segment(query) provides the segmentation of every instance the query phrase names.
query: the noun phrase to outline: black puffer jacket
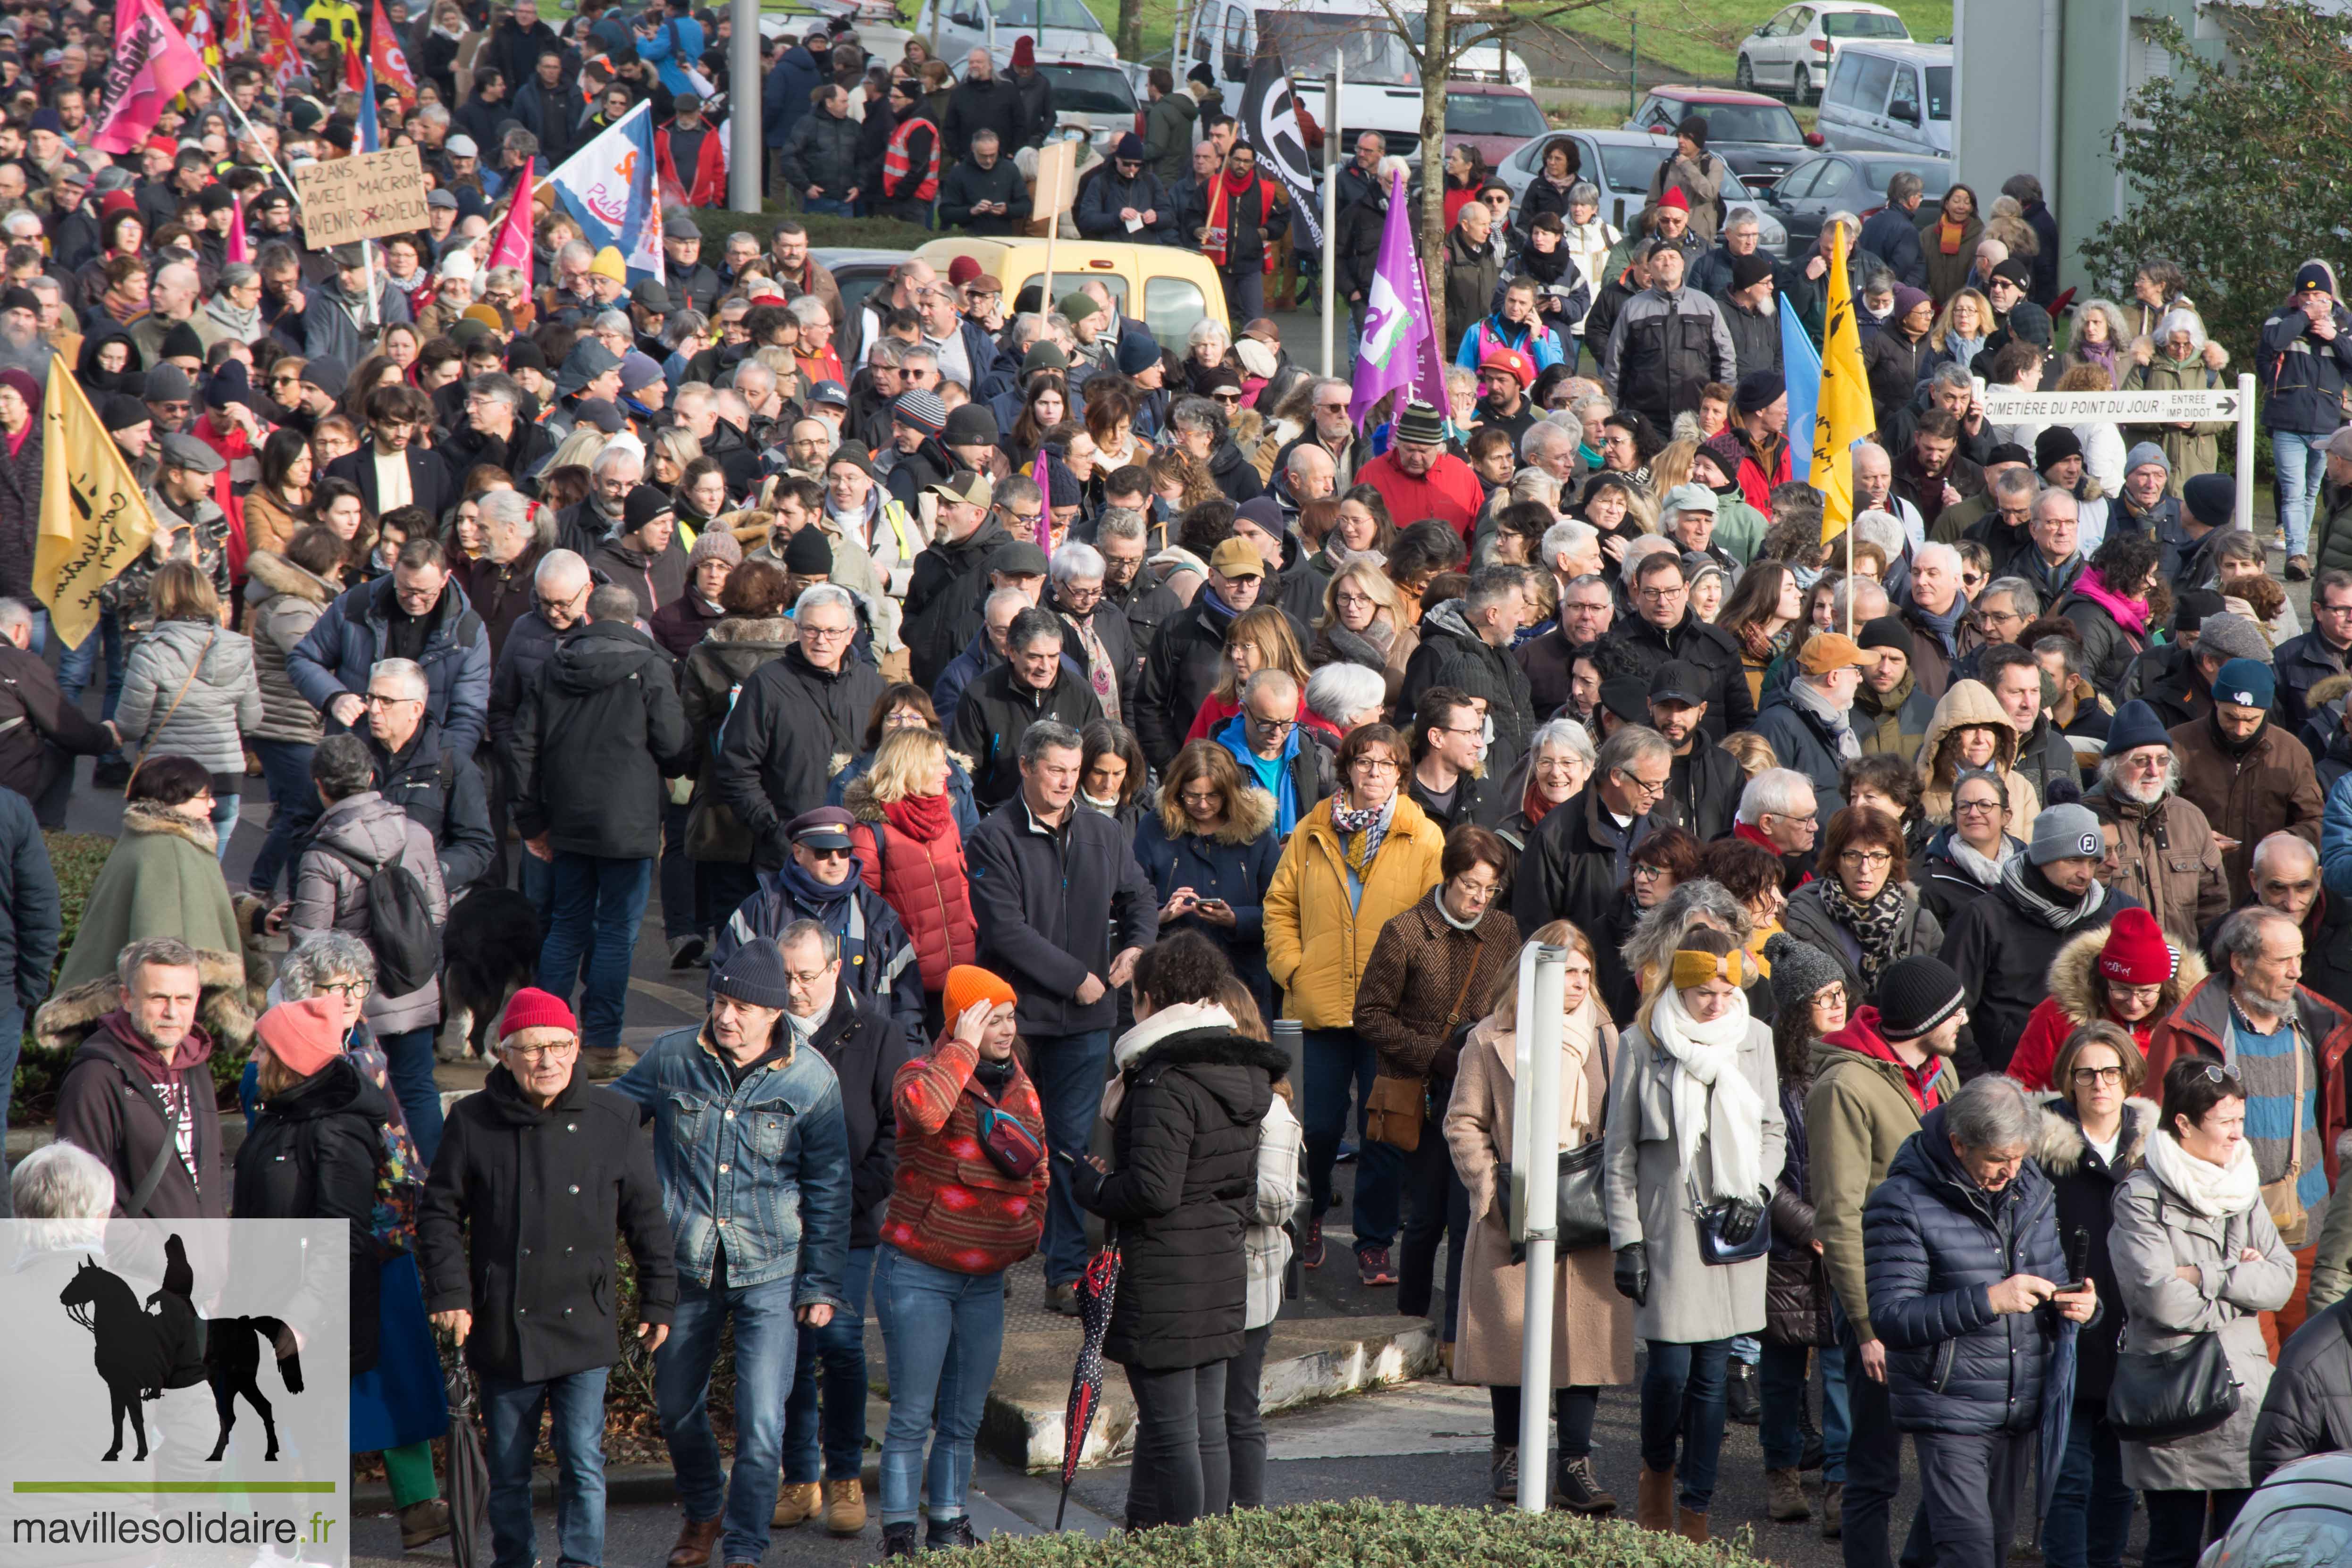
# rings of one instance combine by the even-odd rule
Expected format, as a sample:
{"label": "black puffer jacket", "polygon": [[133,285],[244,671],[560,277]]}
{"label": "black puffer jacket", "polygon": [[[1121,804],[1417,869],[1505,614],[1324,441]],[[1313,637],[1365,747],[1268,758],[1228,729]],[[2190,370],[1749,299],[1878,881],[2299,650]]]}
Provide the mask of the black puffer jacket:
{"label": "black puffer jacket", "polygon": [[1202,704],[1215,688],[1224,666],[1224,636],[1235,614],[1215,601],[1210,590],[1203,586],[1190,605],[1162,622],[1150,650],[1137,694],[1136,710],[1129,719],[1152,768],[1163,771],[1174,758]]}
{"label": "black puffer jacket", "polygon": [[683,769],[690,740],[676,690],[674,662],[631,624],[604,622],[585,624],[560,642],[536,683],[522,693],[507,746],[506,762],[515,787],[515,825],[525,839],[547,835],[551,849],[607,858],[645,859],[659,853],[661,779]]}
{"label": "black puffer jacket", "polygon": [[844,659],[840,671],[829,674],[814,667],[797,645],[758,668],[743,685],[732,714],[723,724],[721,747],[711,775],[711,789],[751,837],[753,864],[762,871],[782,866],[786,855],[782,829],[794,816],[824,805],[830,779],[857,755],[864,727],[885,685],[877,668],[854,657]]}
{"label": "black puffer jacket", "polygon": [[[2085,1238],[2084,1267],[2104,1302],[2123,1299],[2108,1248],[2114,1194],[2144,1161],[2145,1142],[2159,1123],[2158,1106],[2137,1096],[2126,1101],[2115,1158],[2111,1164],[2088,1144],[2074,1105],[2062,1095],[2044,1101],[2032,1154],[2053,1185],[2061,1241],[2079,1231]],[[2075,1401],[2104,1405],[2113,1379],[2124,1314],[2115,1312],[2078,1332]]]}
{"label": "black puffer jacket", "polygon": [[263,1102],[257,1121],[236,1155],[231,1200],[235,1218],[344,1219],[350,1222],[351,1364],[354,1375],[375,1366],[378,1354],[380,1264],[372,1232],[377,1167],[389,1106],[382,1092],[362,1075],[349,1057],[338,1055],[290,1091]]}
{"label": "black puffer jacket", "polygon": [[[1653,829],[1646,816],[1621,832],[1601,804],[1597,789],[1591,786],[1547,813],[1521,855],[1513,877],[1513,911],[1524,936],[1558,918],[1590,932],[1614,909],[1627,875],[1628,855]],[[1622,964],[1612,946],[1598,954],[1596,982],[1605,998],[1622,977]]]}
{"label": "black puffer jacket", "polygon": [[[1078,1197],[1086,1207],[1113,1223],[1123,1254],[1122,1278],[1102,1353],[1112,1362],[1151,1371],[1203,1366],[1238,1355],[1243,1343],[1247,1261],[1243,1241],[1255,1191],[1259,1126],[1271,1103],[1273,1078],[1288,1071],[1286,1055],[1219,1024],[1160,1032],[1147,1019],[1118,1043],[1124,1092],[1113,1125],[1114,1173],[1093,1181],[1079,1177]],[[1205,1009],[1167,1009],[1171,1024]]]}
{"label": "black puffer jacket", "polygon": [[1055,664],[1054,684],[1041,692],[1020,679],[1012,663],[1001,663],[971,683],[965,690],[946,730],[950,749],[963,759],[971,773],[974,802],[983,813],[1011,799],[1020,789],[1019,748],[1028,728],[1041,721],[1055,720],[1076,731],[1103,716],[1101,705],[1090,686],[1064,662]]}
{"label": "black puffer jacket", "polygon": [[1446,685],[1485,701],[1494,732],[1486,764],[1488,777],[1499,778],[1509,771],[1524,754],[1535,724],[1531,693],[1525,671],[1508,649],[1497,649],[1480,637],[1468,622],[1466,601],[1454,600],[1436,606],[1422,618],[1419,643],[1408,662],[1396,703],[1400,713],[1413,713],[1423,692]]}
{"label": "black puffer jacket", "polygon": [[863,166],[859,144],[863,125],[858,121],[814,107],[794,122],[778,155],[780,176],[800,194],[812,185],[820,187],[828,200],[843,200],[861,184],[860,172]]}
{"label": "black puffer jacket", "polygon": [[2308,1318],[2306,1324],[2281,1347],[2278,1363],[2255,1424],[2249,1460],[2252,1479],[2258,1487],[2278,1468],[2306,1457],[2352,1448],[2352,1297]]}
{"label": "black puffer jacket", "polygon": [[1785,1162],[1774,1183],[1769,1213],[1772,1237],[1768,1265],[1765,1337],[1786,1345],[1823,1345],[1832,1343],[1828,1319],[1831,1296],[1820,1257],[1811,1245],[1814,1218],[1810,1184],[1810,1148],[1806,1130],[1806,1108],[1812,1080],[1810,1066],[1812,1049],[1809,1044],[1799,1056],[1807,1066],[1796,1072],[1782,1071],[1778,1084],[1786,1129]]}
{"label": "black puffer jacket", "polygon": [[1012,541],[1010,535],[992,515],[961,541],[937,538],[914,560],[905,603],[902,632],[909,652],[912,682],[929,692],[941,674],[983,626],[988,559],[998,548]]}
{"label": "black puffer jacket", "polygon": [[2080,591],[2079,586],[2057,606],[2056,614],[2070,622],[2081,635],[2084,674],[2109,698],[2117,698],[2132,664],[2147,647],[2147,632],[2134,632],[2121,624],[2107,607]]}
{"label": "black puffer jacket", "polygon": [[1621,617],[1601,643],[1622,651],[1633,661],[1633,672],[1646,679],[1666,662],[1679,660],[1695,665],[1709,677],[1708,707],[1699,727],[1708,742],[1719,741],[1726,734],[1754,727],[1758,715],[1738,646],[1730,635],[1688,612],[1672,630],[1662,630],[1642,616]]}
{"label": "black puffer jacket", "polygon": [[1946,1110],[1940,1106],[1924,1116],[1919,1132],[1905,1143],[1864,1208],[1864,1233],[1870,1321],[1887,1351],[1887,1382],[1897,1429],[1961,1435],[2035,1431],[2058,1317],[2048,1306],[2025,1313],[1995,1315],[1988,1303],[1988,1288],[2021,1271],[2053,1281],[2067,1279],[2051,1182],[2030,1158],[2000,1192],[1985,1192],[1960,1165],[1946,1128]]}

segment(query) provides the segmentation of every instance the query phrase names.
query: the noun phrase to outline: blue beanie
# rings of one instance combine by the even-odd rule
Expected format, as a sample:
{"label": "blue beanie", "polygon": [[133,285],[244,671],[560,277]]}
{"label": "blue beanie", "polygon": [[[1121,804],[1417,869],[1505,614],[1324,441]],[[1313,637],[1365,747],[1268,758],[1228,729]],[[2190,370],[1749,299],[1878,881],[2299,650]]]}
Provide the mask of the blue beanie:
{"label": "blue beanie", "polygon": [[2266,710],[2272,706],[2275,694],[2275,676],[2272,664],[2251,659],[2234,658],[2223,664],[2213,679],[2214,701]]}
{"label": "blue beanie", "polygon": [[1161,351],[1155,339],[1139,324],[1130,323],[1120,338],[1117,349],[1117,370],[1119,374],[1130,378],[1141,373],[1161,359]]}
{"label": "blue beanie", "polygon": [[732,955],[712,978],[709,986],[713,995],[723,996],[750,1006],[785,1010],[791,998],[788,971],[778,943],[763,938],[748,942]]}
{"label": "blue beanie", "polygon": [[2123,705],[2111,719],[2103,755],[2112,758],[2144,746],[2171,746],[2170,737],[2154,708],[2145,700],[2135,699]]}

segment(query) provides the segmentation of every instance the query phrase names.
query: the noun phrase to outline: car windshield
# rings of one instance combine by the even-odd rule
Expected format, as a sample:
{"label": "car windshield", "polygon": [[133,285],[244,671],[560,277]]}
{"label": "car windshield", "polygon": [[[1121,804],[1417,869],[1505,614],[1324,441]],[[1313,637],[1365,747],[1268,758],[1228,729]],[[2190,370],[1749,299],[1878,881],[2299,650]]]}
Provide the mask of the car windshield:
{"label": "car windshield", "polygon": [[[1612,144],[1601,148],[1603,171],[1612,193],[1630,194],[1645,193],[1664,155],[1671,153],[1672,143],[1663,137],[1657,139],[1660,146]],[[1727,167],[1720,193],[1727,204],[1750,198],[1751,193]]]}
{"label": "car windshield", "polygon": [[1517,94],[1450,92],[1447,96],[1445,128],[1448,132],[1477,136],[1507,136],[1533,137],[1541,135],[1549,129],[1542,111],[1532,99]]}
{"label": "car windshield", "polygon": [[1931,120],[1948,121],[1951,117],[1952,67],[1948,66],[1932,66],[1926,68],[1926,77],[1928,117]]}
{"label": "car windshield", "polygon": [[1895,16],[1864,12],[1831,13],[1821,19],[1822,31],[1825,37],[1836,38],[1861,38],[1888,40],[1906,40],[1910,36],[1901,18]]}
{"label": "car windshield", "polygon": [[1864,172],[1871,190],[1883,192],[1891,177],[1899,172],[1911,172],[1922,180],[1925,197],[1931,201],[1940,197],[1950,186],[1953,177],[1951,162],[1943,159],[1872,158],[1864,162]]}
{"label": "car windshield", "polygon": [[1790,110],[1779,104],[1757,105],[1718,102],[1692,105],[1691,111],[1707,120],[1709,141],[1802,144],[1802,132]]}
{"label": "car windshield", "polygon": [[1052,100],[1056,113],[1069,112],[1118,116],[1134,114],[1137,105],[1131,88],[1123,74],[1114,68],[1043,64],[1038,68],[1052,88]]}
{"label": "car windshield", "polygon": [[1296,12],[1265,10],[1258,13],[1263,43],[1277,52],[1292,82],[1326,81],[1332,74],[1335,56],[1340,59],[1346,86],[1418,86],[1421,78],[1403,39],[1384,25],[1362,15],[1311,16]]}
{"label": "car windshield", "polygon": [[[1450,37],[1450,47],[1459,49],[1498,47],[1503,42],[1504,33],[1491,25],[1469,20],[1456,16]],[[1407,18],[1406,29],[1416,47],[1426,43],[1426,13],[1422,11]]]}
{"label": "car windshield", "polygon": [[992,6],[998,26],[1046,26],[1097,33],[1105,31],[1083,0],[995,0]]}

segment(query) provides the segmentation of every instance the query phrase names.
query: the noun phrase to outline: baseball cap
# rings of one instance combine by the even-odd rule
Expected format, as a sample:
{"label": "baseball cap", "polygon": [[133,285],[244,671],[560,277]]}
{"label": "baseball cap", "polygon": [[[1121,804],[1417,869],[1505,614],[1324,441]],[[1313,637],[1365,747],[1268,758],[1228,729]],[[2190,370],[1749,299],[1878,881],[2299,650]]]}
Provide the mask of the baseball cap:
{"label": "baseball cap", "polygon": [[1671,702],[1697,706],[1707,700],[1707,682],[1703,673],[1687,661],[1671,660],[1659,666],[1651,678],[1647,695],[1652,702]]}
{"label": "baseball cap", "polygon": [[930,486],[930,492],[949,500],[984,507],[992,504],[992,486],[987,478],[974,471],[962,470]]}
{"label": "baseball cap", "polygon": [[1212,570],[1224,579],[1262,578],[1265,574],[1265,562],[1255,548],[1239,538],[1229,538],[1214,549],[1210,562]]}
{"label": "baseball cap", "polygon": [[1864,666],[1877,663],[1874,658],[1864,653],[1856,642],[1842,633],[1832,632],[1812,637],[1805,643],[1799,657],[1801,666],[1806,674],[1819,675],[1841,668]]}

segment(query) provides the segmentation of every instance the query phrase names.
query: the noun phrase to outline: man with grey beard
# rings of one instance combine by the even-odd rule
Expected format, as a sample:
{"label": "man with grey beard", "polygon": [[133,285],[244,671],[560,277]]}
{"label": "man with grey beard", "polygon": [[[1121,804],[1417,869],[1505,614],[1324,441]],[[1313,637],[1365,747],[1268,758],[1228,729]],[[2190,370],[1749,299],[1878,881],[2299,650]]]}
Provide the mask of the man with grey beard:
{"label": "man with grey beard", "polygon": [[2115,888],[2130,894],[2154,913],[2169,940],[2186,951],[2194,946],[2200,933],[2231,906],[2222,864],[2222,848],[2203,811],[2179,794],[2180,766],[2170,738],[2150,705],[2137,699],[2124,705],[2111,723],[2097,784],[2083,800],[2105,822],[2116,825]]}

